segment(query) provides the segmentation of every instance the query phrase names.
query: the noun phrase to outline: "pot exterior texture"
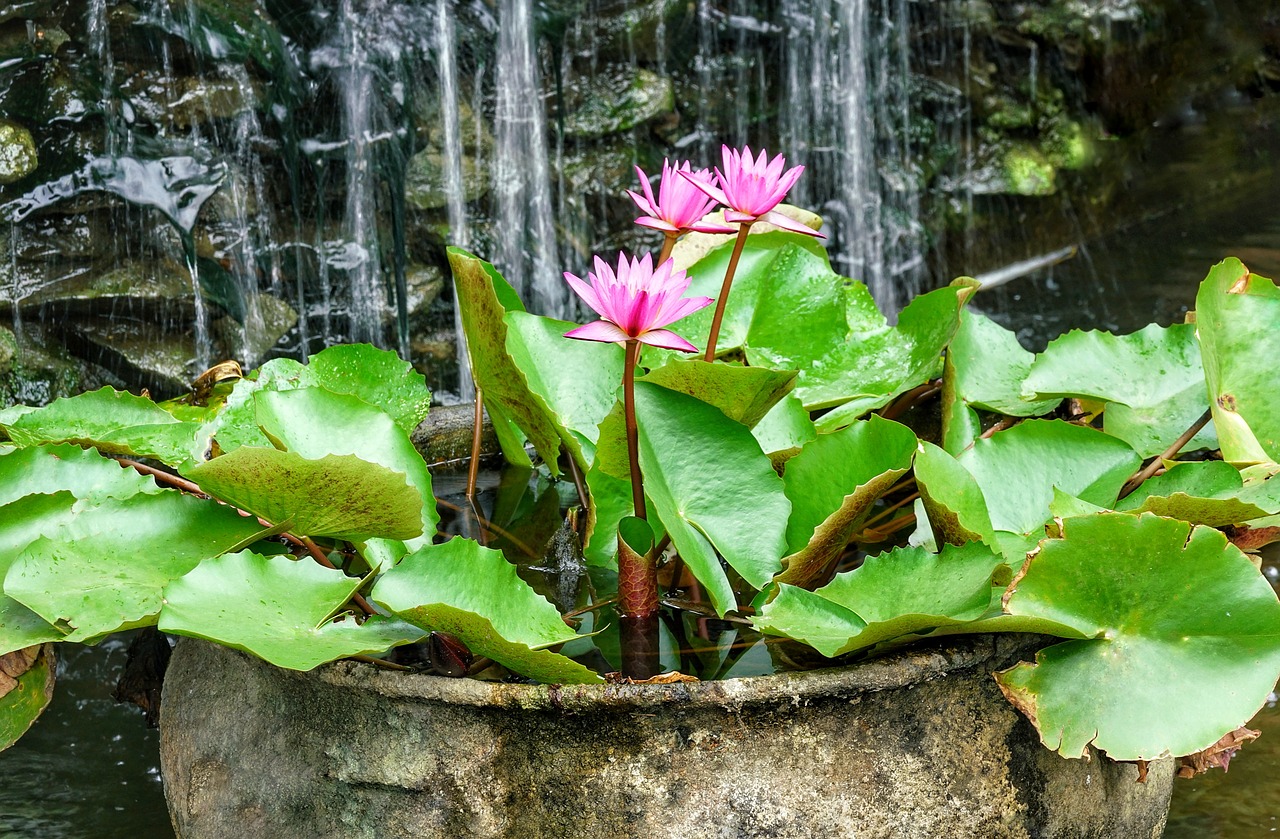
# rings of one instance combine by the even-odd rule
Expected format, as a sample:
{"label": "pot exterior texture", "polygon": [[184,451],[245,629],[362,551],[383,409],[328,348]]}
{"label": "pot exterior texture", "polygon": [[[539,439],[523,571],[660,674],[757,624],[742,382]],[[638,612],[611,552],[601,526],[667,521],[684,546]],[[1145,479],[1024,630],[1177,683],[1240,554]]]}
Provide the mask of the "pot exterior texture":
{"label": "pot exterior texture", "polygon": [[1147,783],[1138,785],[1136,767],[1103,759],[1065,760],[1041,745],[1033,728],[1004,700],[990,674],[1036,649],[1027,638],[987,636],[838,669],[716,682],[654,686],[526,686],[409,675],[346,661],[307,674],[283,671],[248,656],[207,643],[183,639],[176,650],[164,684],[161,741],[163,775],[174,827],[182,839],[361,839],[377,837],[843,837],[1037,837],[1160,837],[1172,786],[1173,760],[1152,763]]}

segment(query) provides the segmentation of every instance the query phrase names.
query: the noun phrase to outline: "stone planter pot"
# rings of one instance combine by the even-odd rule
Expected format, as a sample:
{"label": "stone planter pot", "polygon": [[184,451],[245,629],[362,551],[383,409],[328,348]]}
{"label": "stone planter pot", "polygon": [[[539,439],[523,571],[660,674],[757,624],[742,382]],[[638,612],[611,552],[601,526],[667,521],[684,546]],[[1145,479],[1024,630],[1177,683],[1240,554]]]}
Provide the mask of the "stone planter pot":
{"label": "stone planter pot", "polygon": [[657,686],[525,686],[393,672],[345,661],[302,675],[210,644],[183,639],[175,651],[164,685],[161,743],[162,765],[172,819],[182,839],[362,837],[913,837],[1160,837],[1174,775],[1171,759],[1153,763],[1147,783],[1138,785],[1134,765],[1063,759],[1041,746],[1033,729],[1002,697],[990,673],[1028,655],[1037,641],[1025,637],[981,636],[845,668],[714,682]]}

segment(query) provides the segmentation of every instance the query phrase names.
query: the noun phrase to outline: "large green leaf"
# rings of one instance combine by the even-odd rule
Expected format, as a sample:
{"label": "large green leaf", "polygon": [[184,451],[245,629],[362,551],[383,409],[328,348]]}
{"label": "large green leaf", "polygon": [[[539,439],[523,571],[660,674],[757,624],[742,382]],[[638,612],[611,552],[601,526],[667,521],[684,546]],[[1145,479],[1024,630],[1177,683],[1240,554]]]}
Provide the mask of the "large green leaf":
{"label": "large green leaf", "polygon": [[6,674],[0,672],[0,687],[4,692],[0,694],[0,751],[8,748],[22,736],[42,713],[52,699],[56,670],[55,656],[52,645],[43,645],[31,651],[34,656],[29,662],[24,654],[20,656],[27,669],[11,682]]}
{"label": "large green leaf", "polygon": [[427,546],[410,555],[378,579],[370,598],[395,614],[425,630],[446,632],[459,638],[474,654],[490,658],[517,673],[547,683],[594,683],[603,681],[596,673],[566,657],[544,649],[576,638],[574,631],[564,623],[554,606],[524,583],[500,553],[483,547],[470,540],[456,538],[440,545]]}
{"label": "large green leaf", "polygon": [[[1051,342],[1044,352],[1037,357],[1024,385],[1024,394],[1042,397],[1080,397],[1105,402],[1104,429],[1130,444],[1143,458],[1159,454],[1169,447],[1209,407],[1194,325],[1176,325],[1165,328],[1152,324],[1137,332],[1121,336],[1099,331],[1072,331]],[[1185,449],[1216,448],[1217,444],[1211,428],[1201,431]]]}
{"label": "large green leaf", "polygon": [[646,382],[635,383],[640,459],[646,492],[685,563],[706,588],[714,606],[721,614],[736,607],[733,592],[716,552],[750,585],[759,590],[780,570],[785,546],[785,530],[790,508],[782,483],[748,428],[726,417],[720,410],[687,395]]}
{"label": "large green leaf", "polygon": [[944,449],[955,456],[978,436],[977,421],[969,409],[976,408],[1016,417],[1039,416],[1052,411],[1061,399],[1035,400],[1023,397],[1023,383],[1031,369],[1035,356],[1020,345],[1015,334],[978,312],[966,311],[961,314],[960,324],[947,350],[943,387],[943,429]]}
{"label": "large green leaf", "polygon": [[[977,442],[956,459],[974,476],[981,490],[995,530],[1018,534],[1029,534],[1037,531],[1048,519],[1054,488],[1099,506],[1112,507],[1123,484],[1142,461],[1125,442],[1093,429],[1055,420],[1028,420]],[[957,507],[939,498],[953,509]]]}
{"label": "large green leaf", "polygon": [[857,422],[835,433],[820,435],[787,463],[784,479],[785,492],[792,506],[786,532],[788,554],[783,561],[784,569],[776,581],[806,588],[818,580],[843,549],[876,500],[910,469],[917,442],[916,435],[904,426],[874,416],[867,421]]}
{"label": "large green leaf", "polygon": [[355,396],[387,413],[407,433],[411,433],[427,416],[431,400],[431,394],[423,375],[395,353],[365,344],[334,345],[310,357],[302,384],[320,386],[337,393]]}
{"label": "large green leaf", "polygon": [[[775,284],[773,278],[783,268],[775,263],[786,253],[792,265],[801,260],[813,265],[826,266],[825,250],[812,237],[784,231],[750,233],[740,259],[727,303],[717,343],[717,352],[722,355],[742,348],[758,309],[775,305],[770,292]],[[686,268],[691,280],[686,297],[705,296],[718,300],[733,245],[731,239],[703,254],[692,264],[687,263],[687,255],[699,247],[702,237],[692,235],[680,240],[672,254],[678,266]],[[709,306],[673,324],[670,328],[699,347],[705,347],[714,313],[714,307]]]}
{"label": "large green leaf", "polygon": [[195,423],[180,422],[150,400],[106,387],[99,390],[56,400],[45,407],[22,414],[11,422],[0,426],[18,446],[65,442],[94,447],[107,454],[148,457],[176,466],[189,460],[192,444],[199,426]]}
{"label": "large green leaf", "polygon": [[1242,523],[1280,512],[1280,491],[1272,481],[1261,482],[1246,488],[1239,472],[1230,464],[1220,461],[1178,463],[1163,474],[1149,479],[1114,506],[1118,511],[1153,512],[1159,515],[1214,527]]}
{"label": "large green leaf", "polygon": [[794,372],[725,364],[707,364],[699,359],[676,358],[644,375],[641,380],[690,395],[721,410],[728,417],[750,428],[754,427],[794,386],[796,376]]}
{"label": "large green leaf", "polygon": [[923,506],[937,544],[959,545],[973,541],[981,541],[994,548],[998,544],[984,495],[974,476],[951,455],[930,443],[921,440],[914,464],[915,475]]}
{"label": "large green leaf", "polygon": [[829,431],[841,427],[870,411],[887,405],[897,396],[937,375],[942,366],[942,352],[954,335],[964,303],[973,292],[973,280],[959,279],[950,286],[918,296],[900,313],[897,326],[866,332],[853,332],[824,356],[813,360],[802,368],[797,392],[809,408],[839,405],[816,421],[819,431]]}
{"label": "large green leaf", "polygon": [[78,498],[97,500],[110,497],[126,498],[139,493],[153,494],[166,491],[151,479],[121,465],[118,461],[103,456],[93,449],[83,449],[70,443],[34,446],[0,453],[0,506],[27,495],[68,490]]}
{"label": "large green leaf", "polygon": [[[124,501],[109,499],[92,506],[79,502],[73,515],[57,526],[56,537],[35,539],[15,558],[4,579],[4,592],[51,624],[70,627],[65,640],[89,640],[119,629],[149,623],[160,609],[160,592],[169,581],[190,571],[202,560],[242,546],[264,531],[259,522],[214,502],[170,492],[154,495],[139,495]],[[45,521],[59,512],[49,506],[42,511]]]}
{"label": "large green leaf", "polygon": [[313,460],[291,451],[245,446],[190,469],[185,473],[206,492],[275,523],[289,523],[289,530],[297,535],[320,536],[361,541],[370,538],[410,539],[423,535],[423,499],[418,491],[407,483],[404,475],[351,455],[327,455]]}
{"label": "large green leaf", "polygon": [[752,432],[762,448],[776,465],[783,463],[799,451],[803,446],[817,437],[817,431],[806,409],[795,394],[789,394],[780,401],[752,428]]}
{"label": "large green leaf", "polygon": [[1005,610],[1011,614],[1044,618],[1077,628],[1089,640],[1071,641],[1039,652],[1035,664],[1023,663],[997,676],[1004,692],[1038,728],[1043,743],[1067,757],[1082,757],[1090,743],[1117,760],[1155,759],[1167,755],[1185,755],[1207,748],[1247,721],[1262,706],[1280,674],[1280,604],[1267,581],[1219,531],[1147,514],[1140,517],[1114,513],[1063,520],[1063,538],[1046,540],[1010,588]]}
{"label": "large green leaf", "polygon": [[332,346],[310,357],[307,366],[286,358],[271,360],[235,384],[222,409],[203,425],[198,440],[201,457],[210,437],[215,438],[222,452],[229,452],[242,445],[265,446],[269,443],[259,430],[253,397],[257,392],[290,390],[307,387],[322,387],[332,392],[356,397],[384,411],[408,434],[427,416],[431,396],[423,376],[395,353],[363,344]]}
{"label": "large green leaf", "polygon": [[508,460],[517,465],[529,465],[528,458],[519,442],[520,433],[527,437],[555,475],[560,438],[545,406],[530,391],[523,373],[508,353],[506,315],[509,311],[524,311],[514,292],[491,265],[458,248],[448,248],[448,256],[453,275],[456,298],[465,334],[474,381],[483,394],[483,399]]}
{"label": "large green leaf", "polygon": [[1232,258],[1215,265],[1200,287],[1196,300],[1196,325],[1214,421],[1224,460],[1243,464],[1280,461],[1280,394],[1275,385],[1274,359],[1280,356],[1280,291],[1272,280],[1253,274],[1237,259]]}
{"label": "large green leaf", "polygon": [[563,336],[577,325],[512,310],[506,314],[506,349],[512,362],[522,371],[527,387],[545,415],[551,419],[561,439],[584,472],[593,458],[599,425],[616,403],[624,368],[624,349],[616,344],[568,339]]}
{"label": "large green leaf", "polygon": [[411,550],[430,542],[439,519],[435,506],[430,475],[425,463],[405,432],[384,412],[353,396],[333,393],[323,388],[312,387],[293,390],[260,392],[255,396],[258,422],[270,439],[284,449],[310,460],[318,460],[327,455],[351,455],[403,475],[426,503],[420,507],[421,535],[404,541]]}
{"label": "large green leaf", "polygon": [[158,627],[165,632],[201,638],[250,653],[280,667],[307,671],[325,662],[349,656],[382,652],[392,647],[421,640],[425,632],[403,621],[378,615],[359,622],[349,613],[332,620],[362,582],[308,560],[261,556],[248,550],[207,561],[166,587]]}

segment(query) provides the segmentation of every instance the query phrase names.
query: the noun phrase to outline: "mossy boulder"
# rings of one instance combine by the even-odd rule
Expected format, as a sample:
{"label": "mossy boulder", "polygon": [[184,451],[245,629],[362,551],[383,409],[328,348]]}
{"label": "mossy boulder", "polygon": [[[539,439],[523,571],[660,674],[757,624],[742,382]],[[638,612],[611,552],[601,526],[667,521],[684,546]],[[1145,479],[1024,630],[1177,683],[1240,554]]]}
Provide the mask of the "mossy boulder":
{"label": "mossy boulder", "polygon": [[20,180],[34,172],[38,166],[38,157],[34,140],[30,131],[17,123],[8,120],[0,119],[0,184],[10,184]]}

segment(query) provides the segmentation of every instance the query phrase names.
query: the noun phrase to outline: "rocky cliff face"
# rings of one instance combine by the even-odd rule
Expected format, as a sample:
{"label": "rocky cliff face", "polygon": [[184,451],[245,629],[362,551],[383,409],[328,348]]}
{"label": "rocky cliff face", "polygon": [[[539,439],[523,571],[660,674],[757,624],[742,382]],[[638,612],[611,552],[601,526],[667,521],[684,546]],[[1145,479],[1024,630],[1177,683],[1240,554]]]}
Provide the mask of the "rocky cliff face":
{"label": "rocky cliff face", "polygon": [[[593,253],[653,247],[621,190],[635,186],[634,164],[655,172],[666,155],[713,164],[721,142],[765,146],[809,167],[795,200],[825,215],[837,266],[871,285],[884,306],[900,306],[915,290],[1059,246],[1063,205],[1091,208],[1077,233],[1087,236],[1144,210],[1132,187],[1153,142],[1225,108],[1239,114],[1241,130],[1262,130],[1254,104],[1280,90],[1280,13],[1262,0],[1197,5],[1165,0],[950,0],[934,3],[898,0],[406,0],[26,0],[0,9],[0,208],[10,223],[8,257],[0,266],[0,400],[43,400],[103,381],[176,393],[208,363],[231,355],[247,363],[360,337],[403,349],[449,390],[452,329],[442,258],[445,243],[460,242],[494,259],[544,311],[566,306],[557,271],[582,269]],[[1214,172],[1202,189],[1229,189],[1233,176]]]}

